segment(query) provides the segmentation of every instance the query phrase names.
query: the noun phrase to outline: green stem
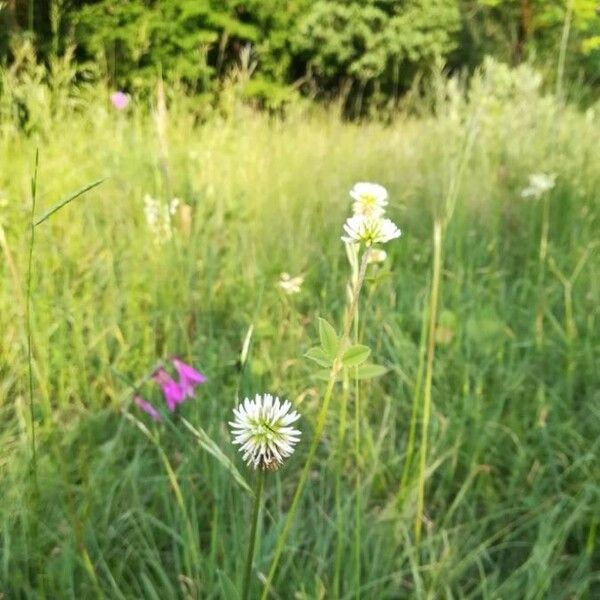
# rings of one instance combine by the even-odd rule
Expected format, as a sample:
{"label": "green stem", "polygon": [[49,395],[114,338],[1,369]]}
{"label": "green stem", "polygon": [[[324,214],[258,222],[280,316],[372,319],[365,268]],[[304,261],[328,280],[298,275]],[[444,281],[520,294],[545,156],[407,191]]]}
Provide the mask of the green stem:
{"label": "green stem", "polygon": [[338,430],[337,451],[336,478],[336,524],[337,531],[336,546],[334,564],[333,590],[332,594],[333,598],[340,598],[340,577],[342,557],[343,544],[345,537],[345,529],[342,508],[342,469],[344,462],[344,447],[346,434],[347,420],[347,411],[349,391],[349,383],[347,374],[344,371],[343,382],[343,391],[340,408],[340,417]]}
{"label": "green stem", "polygon": [[539,254],[538,285],[538,304],[536,314],[535,325],[536,343],[539,350],[543,347],[544,339],[544,317],[545,297],[543,292],[545,277],[546,263],[548,246],[549,224],[549,204],[548,195],[545,194],[542,201],[542,221],[540,237]]}
{"label": "green stem", "polygon": [[562,98],[563,84],[567,48],[573,15],[574,5],[574,0],[569,0],[565,17],[561,38],[557,67],[556,92],[557,97]]}
{"label": "green stem", "polygon": [[361,412],[359,390],[359,380],[357,376],[357,370],[355,367],[355,425],[354,429],[356,464],[355,515],[354,538],[355,579],[355,599],[360,600],[361,568],[361,510],[362,506],[361,499],[361,475],[360,452],[360,422]]}
{"label": "green stem", "polygon": [[261,499],[265,475],[265,470],[260,470],[257,476],[254,500],[254,504],[252,522],[252,526],[249,541],[246,564],[245,568],[244,581],[242,600],[248,600],[251,584],[250,580],[251,578],[252,567],[255,545],[256,535],[260,509]]}
{"label": "green stem", "polygon": [[407,445],[406,455],[398,495],[398,500],[402,501],[406,494],[409,475],[413,461],[419,403],[421,396],[422,383],[425,364],[425,355],[427,343],[427,321],[428,311],[424,307],[421,328],[421,335],[419,347],[419,359],[413,395],[411,415]]}
{"label": "green stem", "polygon": [[[36,149],[34,173],[31,182],[31,191],[32,203],[30,225],[30,240],[28,256],[26,303],[26,325],[27,347],[29,412],[31,436],[30,440],[31,448],[31,462],[30,471],[32,487],[32,497],[30,510],[32,514],[31,538],[33,563],[32,576],[32,581],[36,581],[41,570],[41,556],[38,551],[39,547],[38,536],[38,512],[40,495],[37,468],[36,429],[35,424],[34,395],[33,368],[33,340],[31,311],[32,297],[32,285],[33,257],[35,241],[35,214],[37,194],[37,183],[39,159],[39,153]],[[41,598],[45,597],[43,578],[40,578]]]}
{"label": "green stem", "polygon": [[433,366],[435,347],[435,340],[437,313],[441,276],[442,248],[442,225],[440,219],[435,219],[434,224],[433,240],[434,244],[434,251],[432,285],[430,299],[428,335],[427,358],[423,404],[423,411],[418,488],[416,520],[415,521],[415,533],[416,543],[420,541],[423,516],[424,510],[426,467],[428,439],[428,434],[430,419]]}
{"label": "green stem", "polygon": [[34,409],[33,388],[33,367],[32,333],[31,316],[32,264],[35,239],[35,213],[37,193],[37,178],[39,159],[39,155],[36,150],[34,175],[31,182],[32,207],[31,211],[30,230],[30,241],[28,259],[26,306],[27,353],[28,357],[28,382],[31,437],[32,465],[32,471],[35,493],[38,494],[37,469],[36,437]]}
{"label": "green stem", "polygon": [[[354,528],[355,592],[356,599],[360,600],[361,566],[361,511],[362,507],[361,496],[360,428],[361,418],[360,393],[359,385],[358,372],[356,367],[354,370],[355,382],[355,404],[354,427],[354,437],[356,469],[355,490],[355,521]],[[359,339],[359,322],[360,314],[358,302],[356,303],[356,312],[354,320],[354,343],[358,343]],[[368,258],[368,249],[366,252]]]}
{"label": "green stem", "polygon": [[270,569],[263,588],[261,599],[265,600],[268,596],[274,577],[298,507],[300,498],[303,492],[324,428],[334,386],[342,366],[341,359],[345,344],[348,338],[358,304],[358,300],[366,272],[370,250],[368,247],[362,258],[358,277],[354,288],[349,311],[347,316],[341,341],[335,358],[334,358],[320,411],[319,411],[313,439],[293,497],[292,502],[281,533],[278,538]]}

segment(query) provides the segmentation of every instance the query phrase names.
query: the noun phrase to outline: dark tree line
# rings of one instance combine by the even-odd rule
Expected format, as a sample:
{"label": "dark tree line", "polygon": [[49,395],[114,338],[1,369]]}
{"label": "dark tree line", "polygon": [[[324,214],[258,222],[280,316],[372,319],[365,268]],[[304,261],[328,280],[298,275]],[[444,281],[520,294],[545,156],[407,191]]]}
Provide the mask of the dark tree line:
{"label": "dark tree line", "polygon": [[245,52],[247,69],[252,71],[245,92],[269,104],[283,102],[296,89],[321,99],[341,95],[378,105],[396,100],[420,77],[443,65],[446,70],[472,69],[488,54],[513,64],[532,59],[552,77],[562,42],[566,47],[566,66],[569,77],[594,87],[600,73],[600,21],[596,0],[5,0],[0,3],[0,62],[11,63],[11,47],[25,39],[33,40],[40,62],[75,47],[75,59],[82,64],[94,64],[98,75],[106,78],[115,86],[132,89],[154,81],[159,71],[165,79],[176,79],[194,93],[213,93]]}

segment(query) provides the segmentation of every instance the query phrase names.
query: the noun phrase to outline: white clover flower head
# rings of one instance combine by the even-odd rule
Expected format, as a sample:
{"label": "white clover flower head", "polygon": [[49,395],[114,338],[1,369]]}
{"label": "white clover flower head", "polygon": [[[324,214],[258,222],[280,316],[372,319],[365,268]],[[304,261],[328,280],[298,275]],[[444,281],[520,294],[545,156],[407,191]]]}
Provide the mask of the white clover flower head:
{"label": "white clover flower head", "polygon": [[370,251],[367,261],[368,264],[372,264],[383,263],[387,257],[387,252],[379,248],[375,248]]}
{"label": "white clover flower head", "polygon": [[362,215],[374,217],[380,217],[384,214],[387,203],[388,195],[387,190],[379,184],[366,182],[360,182],[355,184],[350,192],[350,196],[354,199],[353,210],[355,215]]}
{"label": "white clover flower head", "polygon": [[257,395],[251,401],[248,397],[234,409],[235,420],[229,423],[234,438],[232,444],[239,445],[244,461],[255,469],[266,470],[275,470],[294,452],[294,447],[300,439],[301,432],[290,425],[299,419],[300,415],[295,411],[291,410],[292,406],[288,400],[283,402],[269,394]]}
{"label": "white clover flower head", "polygon": [[304,281],[304,277],[301,275],[295,277],[291,277],[288,273],[284,272],[280,274],[280,279],[278,285],[286,294],[291,295],[299,293],[301,291],[301,287]]}
{"label": "white clover flower head", "polygon": [[345,243],[363,243],[368,247],[378,243],[385,243],[393,239],[400,237],[401,233],[400,229],[389,219],[377,217],[371,217],[363,215],[355,215],[347,219],[343,227],[346,235],[341,238]]}
{"label": "white clover flower head", "polygon": [[539,199],[541,196],[555,187],[556,175],[552,174],[538,173],[529,175],[529,186],[522,190],[521,195],[523,198],[532,197]]}

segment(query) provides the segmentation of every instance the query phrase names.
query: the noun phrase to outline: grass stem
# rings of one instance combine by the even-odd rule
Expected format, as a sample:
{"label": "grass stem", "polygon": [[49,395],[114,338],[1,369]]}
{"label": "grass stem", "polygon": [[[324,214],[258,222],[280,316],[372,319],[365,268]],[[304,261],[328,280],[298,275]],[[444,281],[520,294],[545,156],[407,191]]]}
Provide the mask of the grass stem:
{"label": "grass stem", "polygon": [[417,508],[415,523],[415,533],[416,543],[420,541],[424,509],[427,450],[428,446],[428,435],[430,420],[432,387],[433,365],[435,349],[437,311],[441,280],[442,246],[442,222],[436,218],[434,222],[433,238],[434,248],[434,253],[432,283],[430,299],[427,356],[423,404],[420,457],[418,483]]}

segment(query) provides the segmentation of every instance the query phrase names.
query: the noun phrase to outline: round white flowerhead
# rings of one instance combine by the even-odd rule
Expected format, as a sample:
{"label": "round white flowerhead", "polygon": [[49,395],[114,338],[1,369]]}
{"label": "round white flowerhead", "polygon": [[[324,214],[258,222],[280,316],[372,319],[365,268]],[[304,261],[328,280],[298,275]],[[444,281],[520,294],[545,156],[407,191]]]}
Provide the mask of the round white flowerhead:
{"label": "round white flowerhead", "polygon": [[346,235],[341,238],[345,243],[359,243],[363,242],[368,247],[374,244],[381,243],[385,243],[393,239],[400,237],[401,233],[400,229],[389,219],[359,215],[355,215],[347,219],[343,227]]}
{"label": "round white flowerhead", "polygon": [[388,194],[387,190],[382,186],[376,183],[360,182],[355,184],[350,192],[350,196],[354,199],[353,210],[356,215],[362,215],[375,217],[379,217],[383,215],[387,204]]}
{"label": "round white flowerhead", "polygon": [[295,446],[300,438],[301,432],[290,425],[299,419],[300,415],[291,409],[293,405],[287,400],[283,402],[269,394],[261,395],[257,394],[253,400],[247,398],[234,409],[235,421],[229,423],[234,438],[233,443],[240,446],[239,450],[243,455],[243,460],[255,469],[268,470],[275,470],[283,463],[284,459],[292,454]]}

